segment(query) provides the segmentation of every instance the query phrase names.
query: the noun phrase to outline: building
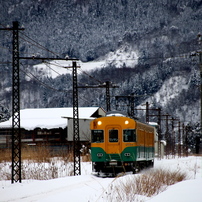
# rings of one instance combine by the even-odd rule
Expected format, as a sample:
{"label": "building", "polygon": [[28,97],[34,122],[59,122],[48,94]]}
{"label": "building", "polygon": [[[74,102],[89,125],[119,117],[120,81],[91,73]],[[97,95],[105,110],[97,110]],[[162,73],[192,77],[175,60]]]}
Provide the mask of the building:
{"label": "building", "polygon": [[148,124],[154,127],[155,127],[155,135],[154,140],[155,152],[155,156],[161,158],[159,159],[164,158],[165,149],[166,145],[166,141],[162,140],[159,140],[158,133],[158,127],[159,127],[157,123],[155,122],[149,122]]}
{"label": "building", "polygon": [[[72,128],[73,108],[41,108],[36,109],[24,109],[20,110],[21,140],[22,144],[31,145],[45,144],[56,145],[65,145],[70,143],[74,140],[68,137],[73,137],[72,130],[68,132],[68,128]],[[98,107],[79,107],[79,113],[80,133],[82,138],[82,134],[87,133],[90,137],[89,128],[89,124],[90,120],[98,117],[105,116],[105,112],[102,108]],[[12,127],[12,117],[7,121],[0,123],[0,148],[7,148],[11,147]]]}

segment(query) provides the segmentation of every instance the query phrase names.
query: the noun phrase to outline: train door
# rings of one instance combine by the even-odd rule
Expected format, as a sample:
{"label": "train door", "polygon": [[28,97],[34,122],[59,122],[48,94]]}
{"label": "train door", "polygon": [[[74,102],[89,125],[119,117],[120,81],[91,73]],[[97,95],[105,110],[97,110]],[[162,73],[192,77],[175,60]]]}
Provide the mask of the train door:
{"label": "train door", "polygon": [[121,150],[121,143],[122,139],[121,138],[121,134],[122,132],[120,127],[118,126],[108,126],[106,129],[106,152],[109,154],[120,154]]}

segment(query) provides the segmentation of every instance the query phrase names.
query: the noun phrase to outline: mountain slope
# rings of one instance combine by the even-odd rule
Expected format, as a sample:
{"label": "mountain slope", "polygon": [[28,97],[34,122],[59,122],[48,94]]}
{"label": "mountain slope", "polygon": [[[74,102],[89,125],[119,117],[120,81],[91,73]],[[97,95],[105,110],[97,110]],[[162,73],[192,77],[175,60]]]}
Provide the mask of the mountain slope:
{"label": "mountain slope", "polygon": [[[121,88],[112,90],[112,95],[126,95],[133,93],[138,96],[135,102],[136,106],[144,103],[148,97],[154,95],[150,99],[154,107],[162,107],[165,112],[175,116],[180,116],[184,122],[199,122],[198,108],[199,104],[199,76],[198,57],[188,57],[192,51],[198,50],[197,37],[202,21],[202,2],[198,0],[150,0],[146,1],[136,0],[68,0],[49,1],[41,0],[11,0],[5,1],[1,0],[0,15],[1,27],[12,25],[12,21],[17,20],[26,28],[20,32],[20,56],[40,55],[44,57],[63,57],[67,55],[78,58],[85,63],[91,61],[102,61],[102,69],[90,71],[91,78],[82,72],[82,65],[79,77],[80,84],[97,84],[108,80],[118,84]],[[51,69],[45,71],[37,71],[33,66],[39,61],[21,61],[21,104],[21,108],[34,107],[56,107],[71,106],[71,88],[72,83],[70,74],[59,73],[57,77],[49,78]],[[11,110],[11,65],[0,64],[0,73],[4,76],[0,82],[1,94],[1,105]],[[80,106],[97,105],[105,106],[105,89],[89,90],[79,89]],[[2,62],[12,61],[11,32],[0,31],[0,36],[2,49],[0,57]],[[115,109],[115,101],[112,97],[112,104]],[[41,86],[41,80],[45,84]],[[190,115],[194,112],[194,116]]]}

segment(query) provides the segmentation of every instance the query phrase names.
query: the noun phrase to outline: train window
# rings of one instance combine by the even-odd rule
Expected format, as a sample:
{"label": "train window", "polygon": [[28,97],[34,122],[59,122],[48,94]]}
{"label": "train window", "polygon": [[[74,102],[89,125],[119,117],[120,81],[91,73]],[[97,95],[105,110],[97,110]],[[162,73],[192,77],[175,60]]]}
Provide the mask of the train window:
{"label": "train window", "polygon": [[92,143],[99,143],[104,142],[104,134],[103,130],[92,130],[91,133]]}
{"label": "train window", "polygon": [[128,130],[123,130],[123,141],[126,142],[136,142],[136,131],[133,129],[126,129]]}
{"label": "train window", "polygon": [[118,130],[117,130],[111,129],[113,130],[109,130],[109,142],[118,142]]}

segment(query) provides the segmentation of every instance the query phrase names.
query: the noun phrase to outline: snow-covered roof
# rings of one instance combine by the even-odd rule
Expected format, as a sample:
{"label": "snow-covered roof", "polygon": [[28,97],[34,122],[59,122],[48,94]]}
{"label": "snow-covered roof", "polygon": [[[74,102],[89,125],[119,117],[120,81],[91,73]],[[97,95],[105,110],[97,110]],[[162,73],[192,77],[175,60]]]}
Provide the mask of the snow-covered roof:
{"label": "snow-covered roof", "polygon": [[[41,128],[45,128],[49,129],[56,128],[60,128],[58,127],[64,128],[68,125],[66,117],[73,117],[73,108],[38,108],[36,109],[24,109],[20,110],[20,124],[21,128],[23,128],[27,130],[32,130],[38,127]],[[98,113],[102,113],[99,115],[103,115],[103,113],[105,113],[103,109],[98,107],[80,107],[79,110],[79,118],[84,119],[93,119],[93,114]],[[0,128],[11,128],[12,126],[12,116],[8,121],[0,123]]]}

